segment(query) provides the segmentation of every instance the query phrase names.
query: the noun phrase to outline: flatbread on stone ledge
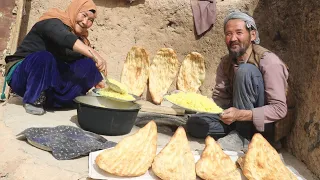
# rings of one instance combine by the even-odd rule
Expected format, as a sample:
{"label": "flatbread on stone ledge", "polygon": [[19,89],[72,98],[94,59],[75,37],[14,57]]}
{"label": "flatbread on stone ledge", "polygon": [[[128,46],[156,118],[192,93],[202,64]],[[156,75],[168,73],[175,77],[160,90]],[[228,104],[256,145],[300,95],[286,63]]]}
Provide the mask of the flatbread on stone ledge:
{"label": "flatbread on stone ledge", "polygon": [[152,170],[157,176],[163,180],[195,180],[196,178],[195,165],[195,161],[194,156],[191,151],[187,137],[185,131],[183,127],[179,127],[173,136],[170,141],[161,151],[155,158],[152,164]]}
{"label": "flatbread on stone ledge", "polygon": [[158,51],[156,56],[154,58],[150,68],[149,84],[149,88],[152,99],[155,104],[160,104],[163,99],[163,97],[167,92],[170,86],[174,80],[178,72],[178,71],[180,64],[177,58],[177,56],[173,49],[169,48],[163,48]]}
{"label": "flatbread on stone ledge", "polygon": [[125,84],[128,88],[129,93],[137,96],[141,96],[147,84],[147,81],[149,77],[150,62],[148,54],[144,48],[134,46],[128,53],[123,68],[121,76],[121,83]]}
{"label": "flatbread on stone ledge", "polygon": [[126,137],[119,142],[114,148],[105,150],[97,156],[95,161],[99,168],[113,175],[126,177],[130,177],[139,176],[145,174],[151,166],[153,160],[156,155],[157,145],[157,127],[155,121],[150,121],[150,122],[133,135]]}
{"label": "flatbread on stone ledge", "polygon": [[199,88],[203,83],[205,78],[205,63],[204,58],[200,53],[194,52],[192,52],[186,56],[180,68],[177,81],[177,89],[186,92],[198,92]]}
{"label": "flatbread on stone ledge", "polygon": [[251,142],[250,142],[248,150],[246,154],[243,158],[239,160],[239,163],[242,168],[243,174],[250,180],[255,180],[259,179],[268,180],[297,180],[296,176],[290,171],[288,169],[282,161],[278,153],[261,134],[257,133],[253,137]]}
{"label": "flatbread on stone ledge", "polygon": [[228,155],[225,154],[221,148],[215,141],[212,137],[208,136],[205,140],[205,148],[201,155],[201,157],[196,164],[196,171],[197,175],[203,179],[210,180],[241,180],[241,174],[236,165],[231,159]]}

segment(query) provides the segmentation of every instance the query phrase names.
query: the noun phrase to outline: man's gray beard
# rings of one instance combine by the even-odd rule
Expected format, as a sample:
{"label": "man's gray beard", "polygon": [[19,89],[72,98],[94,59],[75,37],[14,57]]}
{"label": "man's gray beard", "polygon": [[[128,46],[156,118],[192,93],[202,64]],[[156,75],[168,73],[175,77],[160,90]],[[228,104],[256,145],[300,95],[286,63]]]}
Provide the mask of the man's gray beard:
{"label": "man's gray beard", "polygon": [[229,54],[232,58],[233,59],[237,59],[239,57],[243,56],[245,54],[246,50],[245,48],[240,48],[240,51],[236,52],[232,51],[229,49]]}

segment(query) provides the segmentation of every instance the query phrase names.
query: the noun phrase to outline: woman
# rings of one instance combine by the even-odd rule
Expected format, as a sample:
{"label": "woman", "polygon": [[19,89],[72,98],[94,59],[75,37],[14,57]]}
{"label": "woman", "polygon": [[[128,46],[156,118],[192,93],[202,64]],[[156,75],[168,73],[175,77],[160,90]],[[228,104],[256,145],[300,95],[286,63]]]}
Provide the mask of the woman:
{"label": "woman", "polygon": [[44,114],[44,107],[68,107],[72,106],[73,100],[77,96],[86,94],[92,86],[103,87],[101,72],[106,75],[107,71],[106,61],[94,50],[90,47],[90,43],[88,39],[88,29],[92,26],[93,22],[96,17],[96,6],[92,0],[73,0],[65,12],[57,9],[52,9],[41,16],[39,20],[32,28],[20,45],[14,55],[6,56],[6,80],[14,92],[23,98],[24,107],[28,113],[39,115]]}

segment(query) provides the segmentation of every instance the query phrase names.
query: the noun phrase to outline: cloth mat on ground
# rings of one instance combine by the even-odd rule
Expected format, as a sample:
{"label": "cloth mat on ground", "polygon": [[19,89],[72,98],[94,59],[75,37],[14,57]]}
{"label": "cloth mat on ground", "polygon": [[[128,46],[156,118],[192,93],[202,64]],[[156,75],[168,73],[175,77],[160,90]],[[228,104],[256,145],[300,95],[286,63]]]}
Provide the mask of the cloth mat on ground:
{"label": "cloth mat on ground", "polygon": [[94,133],[88,132],[76,127],[70,126],[63,126],[51,127],[43,127],[41,128],[37,127],[29,128],[18,134],[17,136],[24,136],[30,144],[41,149],[48,151],[52,151],[54,157],[59,160],[67,160],[75,158],[82,156],[87,155],[91,152],[112,147],[114,147],[117,143],[107,140],[101,136]]}

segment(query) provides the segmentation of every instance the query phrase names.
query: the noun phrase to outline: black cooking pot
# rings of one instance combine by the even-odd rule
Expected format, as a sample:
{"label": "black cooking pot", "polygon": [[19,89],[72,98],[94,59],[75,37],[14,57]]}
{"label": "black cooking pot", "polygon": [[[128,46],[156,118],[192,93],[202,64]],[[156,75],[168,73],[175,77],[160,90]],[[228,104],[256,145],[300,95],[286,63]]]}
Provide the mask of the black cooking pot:
{"label": "black cooking pot", "polygon": [[109,135],[123,135],[129,133],[133,127],[138,113],[140,109],[140,105],[136,104],[132,102],[120,102],[108,99],[103,97],[91,96],[79,96],[74,100],[77,104],[77,110],[78,122],[82,129],[93,132],[98,134]]}

